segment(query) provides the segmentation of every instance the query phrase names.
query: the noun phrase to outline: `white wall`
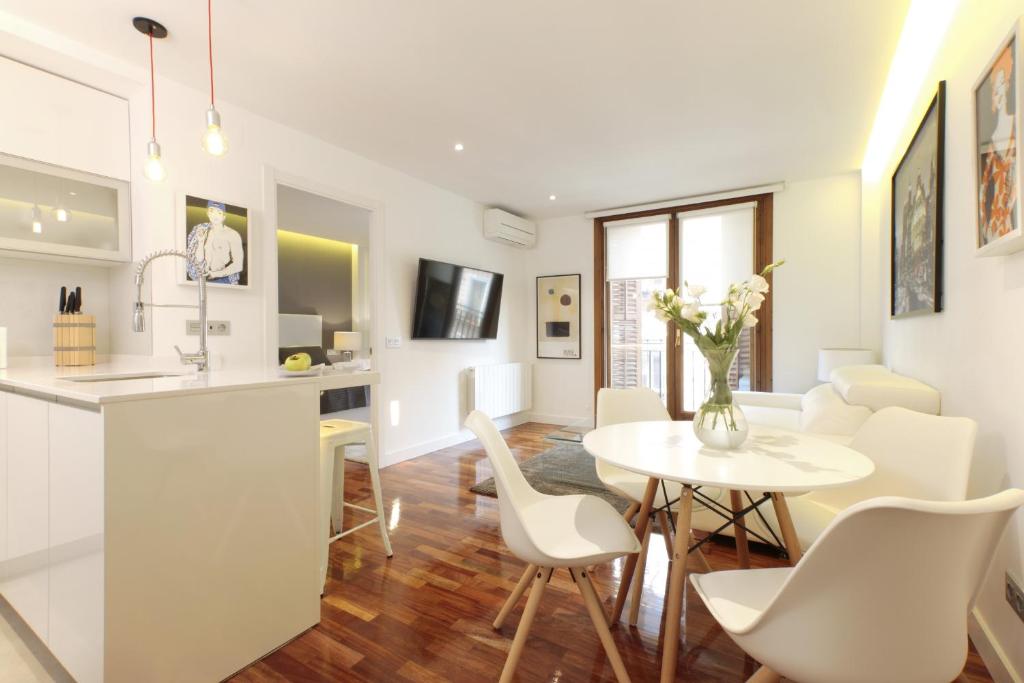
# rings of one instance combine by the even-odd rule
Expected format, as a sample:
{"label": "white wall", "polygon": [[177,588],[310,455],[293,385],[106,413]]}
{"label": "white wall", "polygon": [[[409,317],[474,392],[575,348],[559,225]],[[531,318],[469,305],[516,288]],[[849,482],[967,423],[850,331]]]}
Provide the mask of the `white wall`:
{"label": "white wall", "polygon": [[[816,383],[817,348],[828,346],[857,346],[860,342],[859,254],[860,236],[860,180],[857,172],[819,179],[790,183],[774,197],[774,256],[788,261],[775,275],[773,367],[775,392],[804,392]],[[540,275],[581,273],[583,285],[582,360],[536,360],[534,414],[536,420],[558,423],[593,418],[594,313],[593,308],[593,222],[580,215],[541,221],[537,248],[529,258],[531,331],[536,332],[536,305],[533,278]],[[535,340],[531,336],[528,354],[535,354]]]}
{"label": "white wall", "polygon": [[[921,87],[913,113],[902,123],[903,130],[880,181],[864,181],[863,212],[865,241],[876,258],[865,272],[865,301],[870,296],[883,344],[884,358],[894,369],[932,384],[942,392],[943,414],[970,416],[979,422],[979,432],[970,494],[977,497],[1009,486],[1024,487],[1024,422],[1020,418],[1024,400],[1024,353],[1020,350],[1024,332],[1024,253],[998,258],[974,257],[975,203],[973,169],[973,84],[1024,8],[1022,0],[962,0],[928,77]],[[945,181],[944,312],[899,320],[889,320],[890,191],[888,182],[941,79],[947,80]],[[1019,678],[1024,675],[1024,625],[1010,609],[1003,596],[1005,570],[1024,580],[1024,514],[1018,512],[1001,546],[978,601],[976,615]]]}
{"label": "white wall", "polygon": [[868,342],[861,339],[860,314],[860,210],[861,192],[859,172],[825,178],[791,183],[774,197],[774,257],[786,259],[786,264],[775,273],[773,360],[774,391],[803,393],[816,384],[817,350],[823,347],[857,347]]}
{"label": "white wall", "polygon": [[538,242],[534,249],[526,252],[527,262],[527,293],[530,320],[526,331],[527,355],[535,358],[537,347],[536,277],[540,276],[581,273],[581,357],[577,359],[534,359],[534,397],[533,420],[563,425],[578,420],[592,420],[594,411],[594,397],[593,380],[594,375],[593,250],[593,222],[580,215],[541,221],[538,226]]}

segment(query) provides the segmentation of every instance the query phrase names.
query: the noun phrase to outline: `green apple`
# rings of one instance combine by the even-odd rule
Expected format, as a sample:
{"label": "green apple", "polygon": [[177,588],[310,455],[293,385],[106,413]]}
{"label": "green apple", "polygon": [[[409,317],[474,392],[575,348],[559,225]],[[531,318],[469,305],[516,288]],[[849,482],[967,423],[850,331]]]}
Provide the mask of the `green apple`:
{"label": "green apple", "polygon": [[311,365],[311,356],[307,353],[297,353],[286,358],[284,365],[286,370],[295,372],[296,371],[305,371],[310,369]]}

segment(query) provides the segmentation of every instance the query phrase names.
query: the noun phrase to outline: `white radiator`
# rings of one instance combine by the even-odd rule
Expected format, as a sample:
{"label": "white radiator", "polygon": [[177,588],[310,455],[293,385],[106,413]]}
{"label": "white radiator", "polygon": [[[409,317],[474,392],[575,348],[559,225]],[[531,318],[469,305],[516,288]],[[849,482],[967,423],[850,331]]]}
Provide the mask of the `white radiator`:
{"label": "white radiator", "polygon": [[509,363],[497,365],[481,366],[470,368],[469,380],[470,408],[479,410],[492,418],[496,418],[531,409],[532,405],[532,365],[527,363]]}

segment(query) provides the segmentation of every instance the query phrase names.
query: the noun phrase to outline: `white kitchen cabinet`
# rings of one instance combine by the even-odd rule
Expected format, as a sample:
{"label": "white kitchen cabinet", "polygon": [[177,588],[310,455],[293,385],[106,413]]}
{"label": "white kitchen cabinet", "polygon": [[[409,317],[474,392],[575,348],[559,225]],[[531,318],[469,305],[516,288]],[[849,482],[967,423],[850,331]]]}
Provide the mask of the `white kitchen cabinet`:
{"label": "white kitchen cabinet", "polygon": [[96,411],[54,403],[49,403],[49,635],[47,643],[51,651],[78,683],[97,683],[103,680],[103,612],[104,608],[103,511],[104,476],[102,415]]}
{"label": "white kitchen cabinet", "polygon": [[7,447],[7,554],[2,594],[22,618],[45,643],[48,637],[49,605],[49,543],[48,436],[49,402],[9,393],[6,397]]}

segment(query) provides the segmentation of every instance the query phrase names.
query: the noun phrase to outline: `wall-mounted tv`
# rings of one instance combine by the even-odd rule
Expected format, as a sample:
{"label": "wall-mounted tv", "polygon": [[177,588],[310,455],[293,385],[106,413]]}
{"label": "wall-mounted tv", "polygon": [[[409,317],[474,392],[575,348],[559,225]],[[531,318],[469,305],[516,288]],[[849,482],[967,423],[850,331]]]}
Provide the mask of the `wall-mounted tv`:
{"label": "wall-mounted tv", "polygon": [[412,339],[496,339],[497,333],[503,278],[502,274],[421,258],[419,264]]}

